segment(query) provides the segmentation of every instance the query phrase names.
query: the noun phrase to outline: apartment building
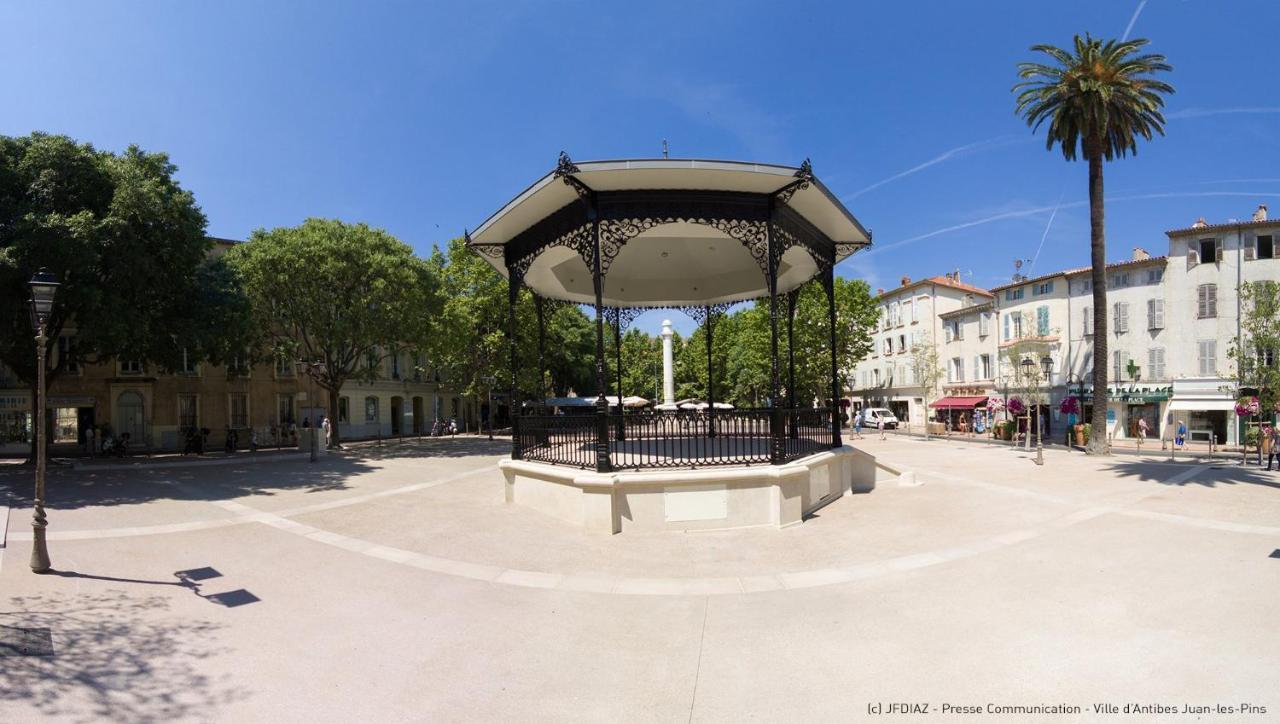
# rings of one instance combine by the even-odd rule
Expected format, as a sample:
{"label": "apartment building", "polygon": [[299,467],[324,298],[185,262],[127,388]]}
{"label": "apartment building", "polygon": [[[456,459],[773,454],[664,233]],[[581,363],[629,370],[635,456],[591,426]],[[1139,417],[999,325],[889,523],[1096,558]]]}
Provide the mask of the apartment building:
{"label": "apartment building", "polygon": [[[1171,437],[1178,424],[1185,424],[1192,441],[1237,445],[1242,430],[1233,413],[1238,394],[1230,348],[1241,339],[1241,285],[1247,282],[1280,281],[1280,261],[1277,257],[1280,220],[1269,220],[1263,205],[1249,221],[1208,225],[1202,218],[1189,227],[1167,231],[1168,254],[1157,256],[1135,247],[1128,260],[1107,265],[1108,434],[1119,439],[1135,436],[1139,420],[1146,420],[1152,435]],[[960,283],[954,274],[880,291],[875,301],[882,311],[873,354],[854,368],[850,393],[852,406],[888,406],[902,419],[923,419],[923,390],[913,376],[909,348],[922,339],[935,339],[944,373],[940,399],[931,404],[930,417],[951,406],[981,407],[983,398],[1018,395],[1017,375],[1011,366],[1031,357],[1041,370],[1045,434],[1059,434],[1067,422],[1059,412],[1061,401],[1070,394],[1082,401],[1085,420],[1091,415],[1094,331],[1091,269],[1084,267],[1024,278],[985,291]]]}
{"label": "apartment building", "polygon": [[[328,415],[338,420],[343,440],[418,434],[429,430],[432,420],[456,418],[461,426],[475,431],[484,412],[477,401],[462,395],[408,353],[371,358],[363,378],[347,382],[340,391],[337,411],[329,410],[327,393],[298,370],[292,360],[254,365],[215,366],[186,360],[175,370],[157,369],[136,360],[113,360],[100,364],[67,366],[50,382],[47,399],[54,454],[84,447],[90,429],[114,435],[129,434],[134,448],[167,451],[181,449],[187,429],[208,428],[210,447],[222,448],[229,431],[235,431],[239,447],[248,448],[251,432],[256,431],[260,446],[274,445],[286,437],[291,426],[314,425]],[[0,365],[0,454],[24,454],[28,451],[33,415],[32,394],[12,373]],[[67,330],[54,349],[52,363],[75,342],[74,330]],[[237,242],[217,238],[211,254],[220,255]]]}
{"label": "apartment building", "polygon": [[[913,365],[912,349],[921,344],[938,344],[941,365],[949,363],[940,348],[946,333],[943,322],[943,315],[977,307],[990,301],[991,293],[960,281],[959,271],[915,281],[903,276],[897,289],[879,290],[874,300],[880,311],[880,321],[873,339],[873,350],[870,356],[858,364],[849,376],[850,384],[851,409],[854,414],[863,407],[882,407],[890,409],[903,423],[924,421],[929,415],[925,407],[925,390]],[[927,395],[932,401],[940,395],[934,389]],[[980,339],[975,329],[974,340]]]}

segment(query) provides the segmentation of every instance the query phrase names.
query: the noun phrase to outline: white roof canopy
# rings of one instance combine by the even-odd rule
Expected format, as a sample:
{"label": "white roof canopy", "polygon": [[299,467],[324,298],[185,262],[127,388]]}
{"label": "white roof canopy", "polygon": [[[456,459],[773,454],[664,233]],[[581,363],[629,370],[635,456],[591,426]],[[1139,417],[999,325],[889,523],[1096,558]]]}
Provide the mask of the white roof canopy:
{"label": "white roof canopy", "polygon": [[573,163],[562,155],[561,165],[503,206],[469,236],[469,244],[506,276],[511,264],[521,272],[524,284],[543,296],[589,304],[595,301],[591,263],[594,253],[593,219],[599,218],[604,306],[616,307],[717,304],[767,296],[765,228],[782,251],[777,266],[777,289],[780,294],[798,287],[824,269],[870,243],[870,234],[805,166],[793,167],[722,161],[659,159]]}

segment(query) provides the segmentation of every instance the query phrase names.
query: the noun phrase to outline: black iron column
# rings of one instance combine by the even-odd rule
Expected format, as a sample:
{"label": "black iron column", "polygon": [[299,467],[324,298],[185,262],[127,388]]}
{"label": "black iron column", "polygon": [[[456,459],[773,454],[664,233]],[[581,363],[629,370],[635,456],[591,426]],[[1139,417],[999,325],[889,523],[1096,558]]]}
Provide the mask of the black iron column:
{"label": "black iron column", "polygon": [[622,311],[617,307],[614,311],[614,324],[616,375],[617,384],[616,391],[619,414],[617,428],[617,437],[619,441],[625,440],[625,425],[623,399],[623,387],[622,352],[621,348],[622,340]]}
{"label": "black iron column", "polygon": [[705,321],[705,331],[707,359],[707,372],[708,376],[707,393],[707,409],[708,437],[715,437],[716,433],[714,421],[714,405],[715,401],[713,376],[714,372],[713,357],[713,331],[714,321],[713,317],[715,310],[709,305],[704,307]]}
{"label": "black iron column", "polygon": [[771,439],[770,460],[772,464],[782,464],[785,460],[784,426],[779,405],[778,332],[777,276],[778,258],[780,254],[775,253],[776,240],[773,226],[774,202],[771,198],[769,212],[769,221],[766,225],[767,257],[766,271],[768,291],[770,299],[770,323],[771,375],[770,379],[771,391],[770,427]]}
{"label": "black iron column", "polygon": [[517,312],[518,293],[522,279],[520,273],[508,267],[509,325],[508,333],[511,374],[510,401],[510,411],[512,430],[512,451],[511,456],[514,461],[522,458],[519,418],[520,408],[520,401],[518,391],[518,341]]}
{"label": "black iron column", "polygon": [[538,354],[539,376],[539,406],[545,405],[547,394],[545,354],[545,299],[540,295],[535,294],[534,297],[538,328]]}
{"label": "black iron column", "polygon": [[794,322],[800,289],[796,288],[787,294],[788,309],[787,330],[788,359],[787,412],[786,418],[789,430],[788,436],[793,439],[798,439],[798,425],[795,378],[794,333]]}
{"label": "black iron column", "polygon": [[834,258],[832,264],[826,268],[823,278],[823,284],[828,300],[829,335],[831,374],[831,416],[832,444],[833,448],[842,446],[840,416],[840,390],[838,370],[837,335],[837,321],[835,301],[834,276]]}
{"label": "black iron column", "polygon": [[612,470],[610,451],[610,433],[608,427],[608,405],[606,394],[608,380],[605,363],[604,332],[603,280],[601,266],[600,228],[596,195],[591,193],[588,217],[592,224],[594,250],[592,262],[596,335],[596,377],[598,386],[596,440],[596,472],[608,472]]}

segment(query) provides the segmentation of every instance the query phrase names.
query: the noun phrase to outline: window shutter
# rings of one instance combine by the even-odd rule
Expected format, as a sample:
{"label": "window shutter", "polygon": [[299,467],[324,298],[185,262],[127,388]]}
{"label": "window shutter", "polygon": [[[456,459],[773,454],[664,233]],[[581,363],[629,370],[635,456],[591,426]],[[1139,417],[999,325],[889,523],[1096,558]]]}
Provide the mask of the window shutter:
{"label": "window shutter", "polygon": [[1003,317],[1003,326],[1004,330],[1003,337],[1007,342],[1010,338],[1010,317],[1007,312]]}
{"label": "window shutter", "polygon": [[[1199,263],[1198,255],[1198,251],[1189,247],[1187,255],[1187,267],[1189,269],[1195,266]],[[1194,242],[1190,245],[1194,247]]]}
{"label": "window shutter", "polygon": [[1223,256],[1223,244],[1221,239],[1215,239],[1215,264],[1221,264]]}
{"label": "window shutter", "polygon": [[1255,236],[1254,238],[1251,238],[1243,250],[1243,256],[1244,260],[1254,260],[1256,257],[1256,250],[1257,240]]}
{"label": "window shutter", "polygon": [[1083,308],[1083,336],[1091,336],[1093,333],[1093,319],[1091,307],[1087,306]]}
{"label": "window shutter", "polygon": [[1217,317],[1216,308],[1216,285],[1208,285],[1207,289],[1208,311],[1210,317]]}

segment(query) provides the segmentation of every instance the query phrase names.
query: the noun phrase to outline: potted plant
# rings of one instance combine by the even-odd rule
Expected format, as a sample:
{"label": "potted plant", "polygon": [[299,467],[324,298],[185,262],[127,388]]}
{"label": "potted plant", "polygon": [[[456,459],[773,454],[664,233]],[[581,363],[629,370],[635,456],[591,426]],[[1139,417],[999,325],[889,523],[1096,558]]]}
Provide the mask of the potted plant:
{"label": "potted plant", "polygon": [[1080,444],[1087,445],[1092,433],[1092,428],[1091,423],[1085,423],[1081,426],[1082,428],[1083,442]]}

